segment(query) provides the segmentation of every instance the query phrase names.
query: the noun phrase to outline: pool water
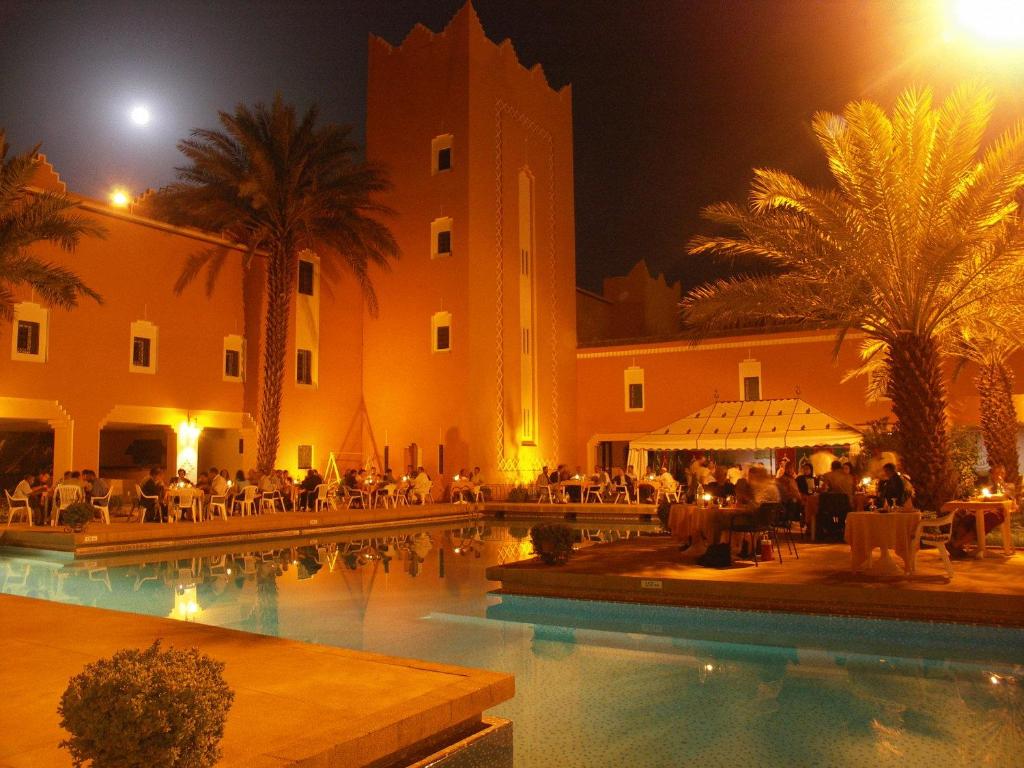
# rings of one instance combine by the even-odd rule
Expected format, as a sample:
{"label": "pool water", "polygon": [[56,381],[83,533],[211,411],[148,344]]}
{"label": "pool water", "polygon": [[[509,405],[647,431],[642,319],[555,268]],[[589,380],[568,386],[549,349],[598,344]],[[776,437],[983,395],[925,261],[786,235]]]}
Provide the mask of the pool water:
{"label": "pool water", "polygon": [[[490,595],[485,567],[528,556],[527,526],[501,524],[460,529],[406,529],[368,538],[305,541],[262,551],[192,552],[77,562],[64,556],[0,551],[0,592],[177,618],[311,642],[514,673],[517,696],[491,712],[515,721],[515,766],[840,766],[1020,766],[1024,745],[1024,631],[934,624],[646,606]],[[639,532],[579,529],[582,545]]]}

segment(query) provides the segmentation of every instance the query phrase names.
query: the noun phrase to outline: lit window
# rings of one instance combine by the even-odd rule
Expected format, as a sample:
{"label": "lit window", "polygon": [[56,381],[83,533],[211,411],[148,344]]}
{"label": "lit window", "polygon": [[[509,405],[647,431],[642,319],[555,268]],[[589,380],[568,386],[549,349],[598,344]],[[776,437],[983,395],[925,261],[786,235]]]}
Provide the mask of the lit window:
{"label": "lit window", "polygon": [[38,355],[40,347],[40,325],[38,322],[23,320],[19,320],[17,324],[17,351],[19,354],[32,355]]}
{"label": "lit window", "polygon": [[303,349],[297,350],[297,373],[296,377],[297,383],[307,385],[312,385],[313,380],[312,367],[313,359],[311,350]]}
{"label": "lit window", "polygon": [[37,362],[46,362],[48,327],[48,310],[33,302],[22,302],[14,306],[14,321],[12,331],[11,358],[16,361]]}
{"label": "lit window", "polygon": [[645,407],[644,370],[635,366],[631,366],[625,370],[624,374],[625,394],[625,411],[643,411]]}
{"label": "lit window", "polygon": [[447,312],[438,312],[433,315],[431,323],[432,329],[432,350],[435,352],[446,352],[450,350],[451,346],[451,314]]}
{"label": "lit window", "polygon": [[311,296],[314,294],[314,263],[304,260],[299,260],[298,267],[298,293]]}
{"label": "lit window", "polygon": [[130,334],[131,342],[129,368],[130,372],[151,373],[156,373],[158,345],[157,327],[150,322],[142,320],[131,323]]}
{"label": "lit window", "polygon": [[435,258],[451,256],[453,247],[452,236],[453,220],[449,217],[442,217],[431,221],[431,257]]}
{"label": "lit window", "polygon": [[453,161],[452,150],[453,137],[450,133],[433,137],[431,144],[431,172],[434,174],[451,170]]}

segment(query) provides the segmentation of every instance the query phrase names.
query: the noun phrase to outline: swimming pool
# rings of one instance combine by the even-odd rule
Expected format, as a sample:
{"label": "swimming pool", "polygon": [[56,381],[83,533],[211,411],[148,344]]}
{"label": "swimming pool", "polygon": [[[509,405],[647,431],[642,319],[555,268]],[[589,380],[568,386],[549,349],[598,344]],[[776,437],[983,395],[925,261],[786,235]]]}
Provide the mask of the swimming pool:
{"label": "swimming pool", "polygon": [[[459,529],[408,529],[372,537],[309,541],[262,551],[176,553],[78,562],[62,556],[0,551],[0,591],[154,615],[175,616],[209,624],[356,649],[511,672],[516,675],[517,697],[492,712],[514,720],[516,766],[854,766],[1015,765],[1024,747],[1024,631],[935,624],[673,608],[488,595],[487,565],[518,559],[530,553],[525,528],[501,524]],[[583,544],[636,532],[582,530]]]}

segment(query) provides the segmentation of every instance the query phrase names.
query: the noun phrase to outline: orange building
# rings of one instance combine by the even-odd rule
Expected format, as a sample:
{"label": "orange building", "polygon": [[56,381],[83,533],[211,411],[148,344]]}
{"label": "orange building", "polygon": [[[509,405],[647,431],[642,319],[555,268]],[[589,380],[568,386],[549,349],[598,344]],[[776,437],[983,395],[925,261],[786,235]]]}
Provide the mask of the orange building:
{"label": "orange building", "polygon": [[[673,336],[678,288],[650,276],[642,264],[625,277],[606,280],[604,296],[576,294],[571,89],[551,89],[540,67],[523,68],[509,40],[496,45],[488,39],[469,3],[437,34],[417,24],[398,47],[370,38],[366,155],[388,165],[395,188],[386,201],[398,212],[390,223],[404,255],[391,271],[372,275],[379,294],[380,317],[368,317],[356,284],[322,280],[317,254],[302,253],[289,334],[290,377],[284,391],[278,465],[296,471],[311,465],[323,470],[332,452],[341,466],[423,464],[441,487],[461,467],[481,466],[488,483],[533,479],[542,464],[617,464],[625,444],[715,400],[798,397],[852,425],[887,414],[887,404],[865,405],[862,383],[840,383],[857,356],[855,339],[833,361],[833,337],[827,332],[775,333],[709,340],[695,347]],[[11,353],[0,355],[0,437],[52,432],[53,470],[93,467],[109,477],[138,477],[147,465],[249,469],[254,463],[264,280],[259,258],[245,271],[238,248],[206,233],[173,227],[145,217],[145,200],[127,210],[79,197],[83,212],[107,229],[106,239],[85,239],[73,255],[40,245],[36,254],[71,267],[106,298],[68,313],[41,307],[27,289],[19,296],[15,323],[0,325],[0,341]],[[177,295],[173,285],[191,256],[214,248],[229,257],[209,292],[202,276]],[[976,424],[976,404],[967,371],[953,387],[954,419]],[[64,191],[58,174],[42,159],[34,186]],[[613,338],[652,336],[662,340],[610,342]],[[577,349],[577,321],[587,345]]]}

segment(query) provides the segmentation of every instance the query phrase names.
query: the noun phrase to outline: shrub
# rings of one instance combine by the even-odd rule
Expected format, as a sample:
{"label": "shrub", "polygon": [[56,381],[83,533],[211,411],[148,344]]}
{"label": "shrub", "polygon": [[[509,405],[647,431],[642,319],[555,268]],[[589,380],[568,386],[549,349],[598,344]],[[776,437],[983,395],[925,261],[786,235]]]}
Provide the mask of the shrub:
{"label": "shrub", "polygon": [[70,751],[74,768],[79,768],[91,759],[91,768],[205,768],[218,762],[226,717],[234,696],[221,675],[225,665],[202,654],[197,650],[161,650],[159,639],[145,650],[125,649],[89,665],[70,681],[57,709],[63,726],[72,736],[59,744]]}
{"label": "shrub", "polygon": [[540,557],[543,562],[548,565],[566,563],[572,553],[573,533],[570,527],[562,524],[550,523],[536,524],[530,529],[530,533],[534,554]]}
{"label": "shrub", "polygon": [[510,489],[507,495],[506,501],[510,503],[524,503],[529,501],[530,497],[528,488],[521,486],[517,486]]}
{"label": "shrub", "polygon": [[95,510],[93,506],[85,502],[80,501],[72,504],[61,513],[63,523],[73,528],[78,528],[83,526],[89,522],[94,518]]}
{"label": "shrub", "polygon": [[109,510],[111,514],[118,513],[124,504],[124,498],[120,495],[111,495],[109,502]]}

